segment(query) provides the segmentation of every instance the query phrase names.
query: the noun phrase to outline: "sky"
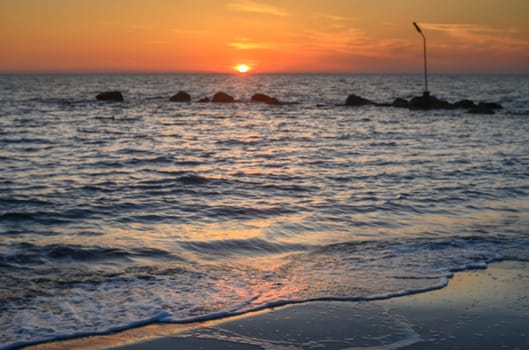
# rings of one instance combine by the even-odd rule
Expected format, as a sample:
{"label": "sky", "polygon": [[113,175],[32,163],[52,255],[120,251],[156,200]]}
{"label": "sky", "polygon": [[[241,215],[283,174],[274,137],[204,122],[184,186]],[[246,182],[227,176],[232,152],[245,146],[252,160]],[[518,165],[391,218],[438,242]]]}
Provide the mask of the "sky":
{"label": "sky", "polygon": [[443,73],[529,73],[529,0],[284,0],[274,1],[258,0],[28,0],[0,0],[0,72],[232,72],[237,64],[246,64],[256,73],[303,72],[405,73],[422,72],[423,42],[411,23],[417,21],[427,38],[429,71]]}

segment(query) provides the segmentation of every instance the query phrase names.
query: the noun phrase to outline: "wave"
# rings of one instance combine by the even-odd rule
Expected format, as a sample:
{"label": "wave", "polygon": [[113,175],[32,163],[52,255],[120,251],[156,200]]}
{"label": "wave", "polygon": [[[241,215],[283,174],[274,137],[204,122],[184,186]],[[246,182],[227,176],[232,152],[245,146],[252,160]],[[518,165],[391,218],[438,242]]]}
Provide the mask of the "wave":
{"label": "wave", "polygon": [[[146,167],[146,170],[150,170],[157,173],[164,174],[163,170],[160,170],[155,167],[170,166],[199,166],[203,164],[202,162],[198,161],[179,160],[171,156],[164,156],[141,157],[128,157],[128,150],[122,150],[117,157],[113,155],[106,159],[81,164],[80,167],[84,169],[103,169],[107,168],[122,169],[133,169],[141,167]],[[130,154],[138,154],[138,152],[134,151]],[[149,168],[154,166],[154,169]],[[167,173],[171,175],[171,172]]]}
{"label": "wave", "polygon": [[168,259],[181,260],[168,251],[152,248],[135,248],[126,250],[118,248],[112,248],[97,246],[68,245],[62,244],[36,245],[29,243],[20,243],[4,248],[4,252],[0,256],[0,262],[10,266],[15,265],[19,266],[40,264],[46,261],[61,260],[66,260],[74,262],[79,262],[114,261],[138,257],[142,258],[159,259]]}
{"label": "wave", "polygon": [[30,98],[25,100],[19,101],[23,103],[31,102],[29,103],[46,104],[55,104],[64,106],[73,105],[93,103],[96,102],[95,99],[79,99],[67,98],[47,97],[36,97]]}
{"label": "wave", "polygon": [[188,174],[190,175],[185,175],[178,178],[177,177],[177,181],[183,184],[188,185],[203,185],[209,182],[209,179],[206,178],[202,176],[194,174]]}
{"label": "wave", "polygon": [[259,138],[251,139],[246,138],[244,139],[233,139],[221,140],[217,141],[217,144],[221,145],[236,146],[253,146],[258,145],[264,143],[264,140],[263,140]]}
{"label": "wave", "polygon": [[249,239],[233,239],[205,242],[184,242],[179,244],[185,249],[204,256],[217,257],[229,257],[242,254],[251,256],[255,254],[260,255],[285,253],[287,252],[304,251],[310,248],[306,245],[298,244],[276,243],[270,242],[257,238],[253,238]]}
{"label": "wave", "polygon": [[0,138],[0,143],[8,144],[27,145],[25,144],[56,145],[58,141],[54,141],[49,139],[37,137],[32,138],[26,137],[5,137],[1,139]]}
{"label": "wave", "polygon": [[224,206],[223,206],[213,206],[209,207],[205,207],[209,217],[218,218],[228,218],[232,219],[235,218],[239,219],[256,218],[266,218],[270,217],[286,215],[296,213],[296,210],[292,207],[281,206],[257,207]]}
{"label": "wave", "polygon": [[[56,340],[112,333],[157,322],[166,323],[189,323],[222,318],[285,305],[321,301],[336,301],[369,302],[425,292],[445,287],[455,272],[486,268],[489,263],[506,259],[529,261],[527,240],[511,240],[507,235],[493,238],[473,237],[454,237],[434,240],[414,239],[349,242],[311,247],[266,242],[260,239],[238,240],[224,240],[213,242],[187,242],[181,245],[187,250],[200,252],[214,261],[210,265],[194,266],[192,270],[185,268],[157,268],[153,266],[128,269],[125,275],[115,275],[103,280],[97,280],[97,285],[81,281],[75,284],[64,284],[62,288],[75,288],[75,294],[70,294],[71,300],[63,299],[64,307],[73,308],[80,315],[87,313],[83,308],[107,310],[97,317],[97,325],[84,325],[77,320],[72,324],[56,315],[50,315],[46,309],[39,309],[47,303],[32,304],[33,310],[26,310],[36,323],[54,324],[59,328],[50,334],[45,326],[26,340],[4,339],[1,349],[9,349]],[[53,259],[69,259],[73,254],[80,260],[119,256],[124,252],[95,247],[23,245],[21,249],[37,250]],[[225,251],[282,253],[289,252],[279,267],[268,267],[257,264],[255,268],[241,265],[241,260],[223,262],[215,258]],[[148,255],[169,254],[163,251],[138,249],[130,254]],[[46,302],[56,303],[52,296]]]}
{"label": "wave", "polygon": [[272,190],[274,191],[292,193],[308,193],[320,190],[321,188],[314,185],[315,184],[309,185],[299,185],[293,184],[289,185],[271,184],[266,184],[260,187],[266,191]]}
{"label": "wave", "polygon": [[0,215],[0,223],[9,224],[16,224],[28,222],[33,222],[45,225],[57,225],[66,224],[72,221],[65,217],[64,218],[62,213],[54,212],[50,212],[34,211],[30,212],[22,211],[10,211],[4,213]]}
{"label": "wave", "polygon": [[124,325],[112,327],[101,331],[83,331],[72,333],[66,333],[62,334],[58,332],[54,335],[35,340],[21,340],[12,342],[5,345],[0,344],[0,350],[10,350],[19,349],[30,346],[46,343],[57,341],[68,340],[85,337],[94,336],[107,335],[155,323],[163,321],[168,315],[164,312],[159,312],[153,316],[142,320],[134,321]]}
{"label": "wave", "polygon": [[[175,324],[189,324],[223,319],[255,312],[289,305],[293,305],[313,302],[332,301],[367,302],[381,300],[385,300],[396,297],[431,291],[443,288],[448,284],[448,280],[445,280],[440,283],[429,288],[402,291],[391,295],[381,295],[368,298],[358,297],[343,298],[337,297],[324,297],[301,300],[280,300],[242,311],[233,310],[229,310],[217,312],[206,315],[174,320],[169,313],[162,311],[157,312],[153,316],[118,326],[114,326],[100,331],[83,331],[72,333],[56,334],[41,339],[25,341],[15,341],[2,346],[0,343],[0,350],[12,350],[50,342],[68,340],[86,337],[108,335],[156,323]],[[414,342],[410,340],[410,344]]]}

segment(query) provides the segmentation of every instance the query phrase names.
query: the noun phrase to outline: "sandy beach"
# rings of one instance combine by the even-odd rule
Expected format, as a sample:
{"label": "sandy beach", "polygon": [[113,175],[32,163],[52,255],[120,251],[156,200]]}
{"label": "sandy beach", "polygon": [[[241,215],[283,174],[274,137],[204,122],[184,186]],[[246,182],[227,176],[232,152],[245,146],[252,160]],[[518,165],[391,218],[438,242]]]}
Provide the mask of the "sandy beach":
{"label": "sandy beach", "polygon": [[439,290],[380,301],[368,302],[314,302],[273,309],[225,319],[188,325],[152,325],[109,336],[83,338],[69,341],[44,344],[32,348],[33,350],[70,349],[110,349],[114,350],[171,349],[402,349],[524,349],[529,347],[529,288],[529,262],[507,262],[493,263],[485,270],[474,270],[456,273],[447,287]]}

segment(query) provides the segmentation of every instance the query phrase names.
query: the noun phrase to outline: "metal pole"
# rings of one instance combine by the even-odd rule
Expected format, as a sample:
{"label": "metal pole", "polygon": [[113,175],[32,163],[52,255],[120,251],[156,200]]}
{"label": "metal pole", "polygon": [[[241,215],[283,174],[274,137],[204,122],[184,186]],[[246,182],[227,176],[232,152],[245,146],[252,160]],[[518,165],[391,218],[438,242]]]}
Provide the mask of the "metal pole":
{"label": "metal pole", "polygon": [[425,36],[421,33],[422,37],[423,37],[424,51],[424,67],[425,85],[425,92],[429,92],[428,87],[427,67],[427,63],[426,46],[426,40]]}
{"label": "metal pole", "polygon": [[424,95],[429,94],[428,87],[427,68],[427,63],[426,44],[426,39],[422,31],[418,25],[417,26],[416,22],[413,22],[413,24],[422,37],[423,38],[424,52],[424,74],[425,86]]}

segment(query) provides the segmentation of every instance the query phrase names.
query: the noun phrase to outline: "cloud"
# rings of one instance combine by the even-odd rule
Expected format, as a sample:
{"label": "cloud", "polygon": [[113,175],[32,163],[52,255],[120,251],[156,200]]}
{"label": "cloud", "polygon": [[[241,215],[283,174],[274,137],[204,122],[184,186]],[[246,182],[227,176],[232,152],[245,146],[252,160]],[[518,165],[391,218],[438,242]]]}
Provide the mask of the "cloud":
{"label": "cloud", "polygon": [[174,33],[181,34],[189,35],[191,34],[206,35],[210,35],[217,34],[211,31],[201,30],[194,29],[176,28],[172,28],[170,31]]}
{"label": "cloud", "polygon": [[497,28],[489,26],[472,24],[450,24],[426,23],[420,25],[423,29],[441,33],[449,36],[457,42],[450,45],[457,44],[469,49],[476,48],[482,48],[500,50],[508,50],[513,51],[526,50],[529,46],[529,41],[517,38],[518,30],[511,28]]}
{"label": "cloud", "polygon": [[439,31],[457,34],[458,33],[480,33],[511,34],[518,32],[513,29],[505,29],[495,28],[488,26],[472,24],[450,24],[428,23],[420,24],[422,28],[435,31]]}
{"label": "cloud", "polygon": [[326,31],[320,30],[305,30],[291,35],[289,41],[292,47],[302,51],[315,53],[318,52],[327,52],[329,51],[346,53],[347,52],[364,51],[369,44],[367,36],[365,33],[357,28],[350,27],[346,29]]}
{"label": "cloud", "polygon": [[240,38],[235,41],[228,44],[231,47],[242,50],[268,49],[273,49],[277,46],[271,43],[257,42],[250,40],[252,39],[244,38]]}
{"label": "cloud", "polygon": [[327,28],[337,29],[341,29],[346,27],[349,26],[350,18],[335,15],[323,13],[317,13],[313,16],[317,19],[322,21]]}
{"label": "cloud", "polygon": [[270,15],[284,17],[289,15],[284,9],[270,5],[256,2],[252,1],[240,0],[242,1],[233,2],[228,4],[227,7],[232,10],[239,11],[257,13]]}
{"label": "cloud", "polygon": [[402,47],[405,42],[405,39],[395,39],[389,38],[385,39],[375,38],[364,29],[358,26],[353,18],[336,15],[323,12],[313,12],[311,19],[310,26],[305,27],[305,29],[284,35],[290,46],[290,48],[299,52],[306,52],[312,55],[344,55],[350,57],[355,56],[368,56],[372,57],[385,55],[389,53],[395,54],[395,48]]}

